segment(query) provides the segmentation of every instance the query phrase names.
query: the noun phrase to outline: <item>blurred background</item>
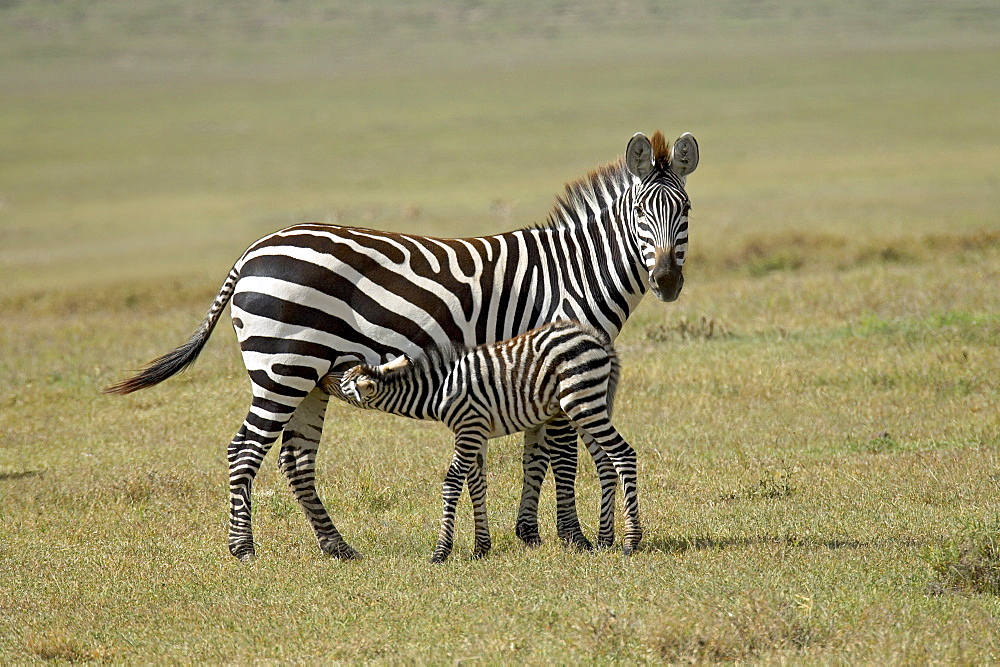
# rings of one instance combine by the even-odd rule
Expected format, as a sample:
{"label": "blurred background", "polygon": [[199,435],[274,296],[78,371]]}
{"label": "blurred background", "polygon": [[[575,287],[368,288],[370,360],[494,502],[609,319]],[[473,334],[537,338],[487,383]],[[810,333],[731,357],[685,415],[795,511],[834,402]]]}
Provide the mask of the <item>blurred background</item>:
{"label": "blurred background", "polygon": [[[991,0],[524,1],[0,0],[0,610],[0,663],[64,661],[247,663],[263,660],[459,660],[464,656],[509,663],[771,661],[859,664],[997,663],[1000,650],[996,620],[1000,391],[1000,4]],[[122,400],[99,391],[191,335],[233,263],[253,240],[293,222],[323,221],[446,236],[489,234],[543,222],[565,184],[620,156],[633,133],[660,129],[670,140],[689,130],[699,140],[701,161],[686,187],[693,203],[684,293],[673,305],[646,298],[617,341],[624,368],[615,421],[639,453],[647,549],[633,558],[565,551],[555,537],[551,483],[542,492],[542,549],[522,550],[512,530],[522,475],[520,439],[491,444],[489,471],[495,556],[470,563],[467,522],[448,568],[426,567],[438,523],[447,437],[438,426],[331,406],[316,479],[340,530],[370,558],[349,567],[323,560],[277,466],[265,462],[254,488],[259,562],[245,569],[225,552],[227,443],[246,411],[247,379],[232,332],[223,324],[190,372]],[[585,532],[594,535],[598,488],[590,457],[582,455],[577,485]],[[930,578],[970,571],[971,584]]]}
{"label": "blurred background", "polygon": [[693,210],[689,269],[693,274],[741,261],[747,249],[794,237],[818,256],[855,238],[909,238],[996,227],[1000,190],[1000,4],[983,1],[800,2],[712,0],[702,2],[424,1],[402,3],[248,0],[237,3],[207,3],[190,0],[0,0],[0,262],[9,301],[53,290],[82,290],[171,278],[204,286],[206,296],[249,242],[290,222],[317,220],[449,236],[498,232],[544,220],[563,184],[620,155],[633,132],[694,133],[701,145],[701,167],[688,181]]}

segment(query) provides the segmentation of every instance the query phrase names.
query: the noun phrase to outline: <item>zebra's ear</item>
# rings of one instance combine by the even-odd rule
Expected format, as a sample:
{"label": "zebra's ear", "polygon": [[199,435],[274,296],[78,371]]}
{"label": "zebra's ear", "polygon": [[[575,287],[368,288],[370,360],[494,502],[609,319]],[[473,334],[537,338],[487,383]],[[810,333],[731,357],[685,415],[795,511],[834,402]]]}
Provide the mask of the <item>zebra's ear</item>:
{"label": "zebra's ear", "polygon": [[686,132],[679,137],[674,143],[671,150],[669,165],[669,169],[675,174],[683,178],[690,174],[697,168],[699,160],[699,151],[698,144],[694,137],[691,133]]}
{"label": "zebra's ear", "polygon": [[634,176],[641,179],[653,170],[653,153],[650,140],[643,133],[639,132],[632,137],[627,146],[625,156],[625,161],[628,171]]}

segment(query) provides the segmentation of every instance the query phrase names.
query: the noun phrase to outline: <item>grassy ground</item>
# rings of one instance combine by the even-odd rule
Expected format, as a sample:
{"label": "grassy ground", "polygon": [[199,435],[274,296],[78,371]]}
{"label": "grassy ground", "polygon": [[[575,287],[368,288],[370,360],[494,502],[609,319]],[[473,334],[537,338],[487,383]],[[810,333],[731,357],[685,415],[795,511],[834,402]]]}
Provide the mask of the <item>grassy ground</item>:
{"label": "grassy ground", "polygon": [[[579,11],[561,4],[409,4],[409,9],[244,3],[237,9],[201,9],[200,3],[0,3],[0,270],[0,610],[0,661],[499,660],[986,662],[1000,659],[1000,552],[998,548],[1000,303],[998,15],[990,3],[891,3],[879,12],[843,3],[701,3],[698,11],[671,5]],[[251,240],[291,221],[319,219],[445,235],[486,233],[542,220],[563,183],[620,154],[633,131],[696,134],[703,162],[688,184],[694,204],[687,286],[678,304],[645,303],[619,340],[624,369],[616,421],[638,450],[647,547],[634,557],[569,552],[554,539],[551,484],[543,495],[543,547],[529,552],[511,534],[520,474],[517,439],[495,441],[489,459],[495,549],[485,562],[469,562],[471,519],[463,504],[455,558],[441,568],[427,564],[438,524],[440,483],[450,448],[444,428],[331,407],[319,472],[320,489],[341,529],[368,558],[349,565],[322,558],[281,476],[268,464],[255,485],[258,562],[240,566],[225,551],[225,446],[246,410],[247,387],[232,333],[221,327],[192,371],[162,386],[124,399],[99,396],[98,389],[182,341],[199,320],[231,263]],[[581,461],[581,510],[588,532],[594,531],[597,491],[592,465]]]}

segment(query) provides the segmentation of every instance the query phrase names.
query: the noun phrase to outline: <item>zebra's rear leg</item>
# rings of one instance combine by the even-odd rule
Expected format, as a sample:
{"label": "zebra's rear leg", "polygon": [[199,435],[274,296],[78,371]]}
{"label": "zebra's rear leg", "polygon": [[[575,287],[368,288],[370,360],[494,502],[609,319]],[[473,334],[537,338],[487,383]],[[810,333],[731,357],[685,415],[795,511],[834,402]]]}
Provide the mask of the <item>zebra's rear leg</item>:
{"label": "zebra's rear leg", "polygon": [[317,387],[304,399],[285,428],[278,463],[279,468],[286,478],[300,507],[314,530],[320,549],[326,554],[344,560],[358,560],[363,556],[345,541],[333,523],[315,488],[315,469],[316,457],[321,437],[325,412],[329,397]]}
{"label": "zebra's rear leg", "polygon": [[244,562],[249,562],[256,556],[252,532],[251,511],[252,484],[263,460],[270,448],[278,438],[288,417],[286,413],[267,413],[259,407],[260,399],[254,397],[250,410],[243,424],[229,445],[227,452],[229,468],[230,503],[228,547],[232,555]]}
{"label": "zebra's rear leg", "polygon": [[581,436],[594,461],[598,476],[601,490],[601,496],[599,526],[596,543],[598,548],[607,548],[613,546],[615,533],[615,505],[618,477],[613,463],[610,458],[589,434],[581,431]]}

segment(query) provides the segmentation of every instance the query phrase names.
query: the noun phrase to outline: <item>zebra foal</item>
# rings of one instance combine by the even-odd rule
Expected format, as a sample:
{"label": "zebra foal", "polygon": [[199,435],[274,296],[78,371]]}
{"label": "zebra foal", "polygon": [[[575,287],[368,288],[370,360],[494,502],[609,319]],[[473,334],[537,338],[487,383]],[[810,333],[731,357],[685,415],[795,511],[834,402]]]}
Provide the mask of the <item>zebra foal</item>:
{"label": "zebra foal", "polygon": [[467,480],[474,513],[475,533],[474,558],[484,557],[491,547],[485,499],[487,486],[483,469],[487,439],[538,429],[554,418],[563,417],[590,443],[596,461],[607,455],[623,485],[626,514],[624,552],[630,554],[642,538],[636,484],[636,453],[612,424],[610,420],[619,371],[618,359],[607,335],[591,327],[570,321],[553,322],[502,342],[470,348],[433,349],[413,362],[404,356],[381,365],[359,364],[345,372],[324,375],[319,386],[326,392],[359,407],[408,417],[442,422],[455,433],[455,450],[442,487],[443,512],[439,539],[430,560],[442,563],[452,551],[457,501]]}

